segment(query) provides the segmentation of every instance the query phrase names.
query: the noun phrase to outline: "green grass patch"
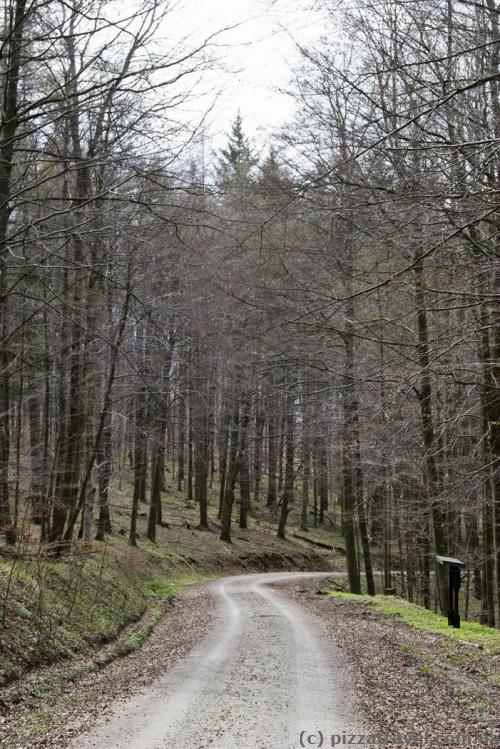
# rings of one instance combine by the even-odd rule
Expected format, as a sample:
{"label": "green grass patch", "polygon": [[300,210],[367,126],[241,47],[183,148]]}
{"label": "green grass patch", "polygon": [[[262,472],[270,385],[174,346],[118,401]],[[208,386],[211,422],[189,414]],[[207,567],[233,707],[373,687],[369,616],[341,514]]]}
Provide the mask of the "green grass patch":
{"label": "green grass patch", "polygon": [[132,632],[129,644],[120,643],[118,655],[137,649],[148,635],[163,609],[163,601],[175,595],[192,580],[192,575],[173,569],[169,559],[154,559],[142,550],[99,544],[58,560],[46,559],[15,561],[0,568],[0,685],[6,684],[31,668],[58,660],[71,658],[92,648],[116,640],[127,625],[140,620],[149,608],[153,612],[139,631]]}
{"label": "green grass patch", "polygon": [[169,580],[163,579],[155,579],[151,584],[151,589],[153,593],[156,597],[165,599],[174,596],[178,593],[180,589],[180,585],[173,582]]}
{"label": "green grass patch", "polygon": [[460,630],[449,627],[447,618],[415,604],[410,603],[404,599],[388,596],[378,595],[374,597],[353,594],[335,591],[329,591],[329,596],[357,601],[373,606],[376,610],[386,615],[400,620],[414,628],[442,635],[451,639],[473,643],[483,647],[493,654],[500,654],[500,631],[474,622],[462,621]]}
{"label": "green grass patch", "polygon": [[422,664],[419,668],[420,673],[424,676],[429,677],[433,676],[435,674],[430,666],[426,664]]}
{"label": "green grass patch", "polygon": [[114,648],[111,649],[105,662],[109,662],[116,657],[122,657],[138,650],[151,634],[155,625],[161,617],[163,612],[163,606],[157,604],[150,610],[146,619],[137,625],[129,636],[119,639]]}

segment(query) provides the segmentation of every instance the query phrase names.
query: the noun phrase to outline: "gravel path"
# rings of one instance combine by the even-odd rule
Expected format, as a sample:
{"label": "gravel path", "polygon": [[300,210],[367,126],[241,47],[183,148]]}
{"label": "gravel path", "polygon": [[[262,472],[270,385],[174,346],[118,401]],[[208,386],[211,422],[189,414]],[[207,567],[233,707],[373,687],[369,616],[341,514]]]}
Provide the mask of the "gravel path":
{"label": "gravel path", "polygon": [[72,742],[73,749],[159,749],[175,747],[186,749],[255,749],[267,747],[299,747],[301,731],[305,731],[302,742],[311,745],[306,737],[320,729],[327,734],[362,733],[364,721],[355,709],[353,698],[346,686],[345,661],[339,650],[311,614],[268,585],[330,575],[331,573],[270,573],[229,578],[216,582],[211,588],[217,599],[219,612],[210,636],[153,685],[114,707],[110,716],[91,732]]}

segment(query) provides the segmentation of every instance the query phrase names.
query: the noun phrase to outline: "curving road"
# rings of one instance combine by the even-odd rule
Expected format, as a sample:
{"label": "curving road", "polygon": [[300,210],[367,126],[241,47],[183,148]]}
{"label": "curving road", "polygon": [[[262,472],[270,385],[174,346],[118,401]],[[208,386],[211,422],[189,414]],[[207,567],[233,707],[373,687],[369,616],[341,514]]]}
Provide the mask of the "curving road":
{"label": "curving road", "polygon": [[[285,590],[279,592],[267,586],[308,577],[329,578],[333,573],[267,573],[226,578],[211,584],[219,606],[219,613],[211,635],[152,687],[140,692],[130,700],[117,704],[108,720],[72,744],[75,749],[260,749],[291,749],[301,746],[300,733],[312,734],[320,730],[325,734],[362,733],[362,721],[355,713],[340,652],[323,635],[319,625],[306,610],[289,600]],[[319,740],[313,736],[310,745]]]}

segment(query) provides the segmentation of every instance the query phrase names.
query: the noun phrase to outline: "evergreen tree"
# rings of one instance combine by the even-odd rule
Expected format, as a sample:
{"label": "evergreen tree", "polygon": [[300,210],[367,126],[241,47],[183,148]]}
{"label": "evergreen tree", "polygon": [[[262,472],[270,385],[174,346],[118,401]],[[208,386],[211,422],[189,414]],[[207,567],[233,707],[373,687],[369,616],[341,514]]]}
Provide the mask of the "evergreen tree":
{"label": "evergreen tree", "polygon": [[221,155],[216,169],[218,177],[221,183],[225,183],[247,179],[250,175],[252,169],[258,161],[252,152],[248,139],[245,135],[243,129],[243,120],[240,112],[238,112],[229,135],[227,147],[221,150]]}

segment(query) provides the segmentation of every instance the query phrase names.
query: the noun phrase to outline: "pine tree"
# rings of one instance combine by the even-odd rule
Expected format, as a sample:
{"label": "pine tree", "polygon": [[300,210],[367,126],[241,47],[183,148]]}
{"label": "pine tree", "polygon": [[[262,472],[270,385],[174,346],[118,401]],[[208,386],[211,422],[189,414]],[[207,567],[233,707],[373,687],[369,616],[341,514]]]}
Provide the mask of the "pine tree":
{"label": "pine tree", "polygon": [[252,152],[248,139],[245,135],[243,129],[243,120],[240,112],[238,112],[229,135],[227,147],[221,150],[221,155],[216,169],[218,178],[222,184],[235,181],[234,180],[238,181],[249,178],[252,169],[258,161]]}

